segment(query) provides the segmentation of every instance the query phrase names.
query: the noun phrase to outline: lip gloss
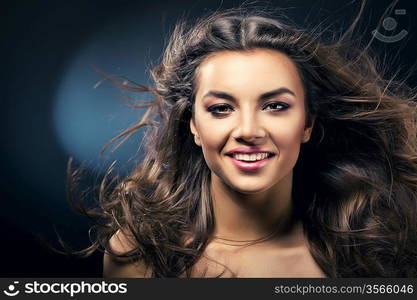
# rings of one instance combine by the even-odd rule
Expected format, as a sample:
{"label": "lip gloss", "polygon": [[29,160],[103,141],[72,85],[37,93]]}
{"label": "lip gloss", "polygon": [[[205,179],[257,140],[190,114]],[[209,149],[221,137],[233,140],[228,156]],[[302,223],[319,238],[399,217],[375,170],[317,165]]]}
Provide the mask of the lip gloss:
{"label": "lip gloss", "polygon": [[234,158],[230,156],[228,156],[232,161],[235,166],[243,171],[254,171],[259,169],[266,165],[268,162],[273,156],[272,157],[268,157],[264,159],[258,161],[250,162],[241,161]]}

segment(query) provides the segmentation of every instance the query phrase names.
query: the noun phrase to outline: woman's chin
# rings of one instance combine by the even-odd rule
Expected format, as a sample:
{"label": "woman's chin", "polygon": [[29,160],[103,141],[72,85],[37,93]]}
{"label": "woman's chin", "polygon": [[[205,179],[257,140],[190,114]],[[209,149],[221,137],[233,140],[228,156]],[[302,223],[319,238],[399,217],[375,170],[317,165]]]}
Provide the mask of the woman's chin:
{"label": "woman's chin", "polygon": [[256,184],[252,182],[251,184],[245,184],[247,185],[241,184],[243,183],[229,185],[234,191],[243,194],[255,194],[263,192],[269,189],[269,187],[268,185],[259,183],[260,184]]}

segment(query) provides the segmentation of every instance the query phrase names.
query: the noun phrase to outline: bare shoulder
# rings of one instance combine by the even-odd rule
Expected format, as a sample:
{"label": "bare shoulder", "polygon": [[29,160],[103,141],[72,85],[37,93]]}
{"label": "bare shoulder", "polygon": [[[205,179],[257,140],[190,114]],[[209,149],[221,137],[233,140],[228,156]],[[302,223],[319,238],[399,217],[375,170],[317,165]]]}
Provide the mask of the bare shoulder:
{"label": "bare shoulder", "polygon": [[[145,266],[143,262],[140,261],[136,262],[132,262],[132,260],[128,258],[123,258],[112,255],[106,251],[104,255],[103,262],[103,277],[132,278],[142,278],[151,277],[151,270]],[[131,236],[125,232],[119,230],[110,238],[109,245],[111,250],[117,254],[123,254],[135,248],[135,244]]]}

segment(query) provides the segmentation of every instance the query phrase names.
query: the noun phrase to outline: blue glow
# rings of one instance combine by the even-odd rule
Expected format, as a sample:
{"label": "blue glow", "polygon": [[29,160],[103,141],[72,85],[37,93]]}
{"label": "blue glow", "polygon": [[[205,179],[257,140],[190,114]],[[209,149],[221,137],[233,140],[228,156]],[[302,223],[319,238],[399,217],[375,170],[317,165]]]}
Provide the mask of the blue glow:
{"label": "blue glow", "polygon": [[[125,75],[130,79],[142,84],[149,84],[149,79],[146,74],[145,60],[150,58],[144,45],[152,38],[149,32],[141,34],[132,30],[129,32],[119,28],[108,27],[98,34],[86,44],[71,62],[63,77],[56,96],[53,117],[55,130],[59,141],[68,154],[80,161],[88,161],[91,168],[95,169],[100,166],[107,166],[116,159],[119,172],[132,166],[127,163],[129,159],[141,159],[141,151],[137,152],[143,136],[143,129],[140,130],[112,154],[104,160],[99,157],[99,151],[111,138],[138,121],[144,112],[143,110],[129,108],[123,103],[121,91],[109,82],[105,81],[98,88],[94,88],[95,84],[104,78],[93,69],[96,67],[108,74],[117,75]],[[149,95],[137,94],[136,98],[149,99]]]}

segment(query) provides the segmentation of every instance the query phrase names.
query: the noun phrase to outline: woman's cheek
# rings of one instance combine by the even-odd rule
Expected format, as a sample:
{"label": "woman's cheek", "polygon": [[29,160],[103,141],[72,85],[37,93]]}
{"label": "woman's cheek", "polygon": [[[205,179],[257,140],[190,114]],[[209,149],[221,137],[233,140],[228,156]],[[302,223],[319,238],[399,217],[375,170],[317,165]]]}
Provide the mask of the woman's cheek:
{"label": "woman's cheek", "polygon": [[226,142],[230,134],[230,127],[227,123],[223,123],[217,122],[217,123],[206,126],[202,129],[202,133],[206,142],[207,146],[214,147],[219,147]]}

